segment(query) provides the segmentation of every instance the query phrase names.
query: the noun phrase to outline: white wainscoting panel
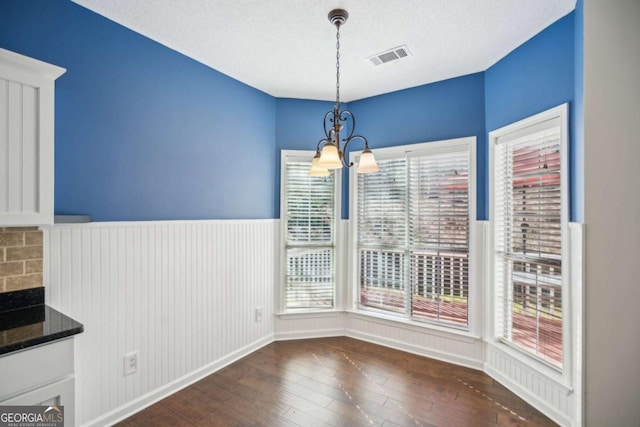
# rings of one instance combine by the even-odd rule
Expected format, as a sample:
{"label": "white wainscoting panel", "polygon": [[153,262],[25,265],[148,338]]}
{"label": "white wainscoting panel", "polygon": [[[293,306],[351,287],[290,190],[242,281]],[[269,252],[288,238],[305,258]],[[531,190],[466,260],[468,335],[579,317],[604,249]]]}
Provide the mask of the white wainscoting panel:
{"label": "white wainscoting panel", "polygon": [[[546,374],[533,363],[528,363],[527,359],[499,342],[491,339],[492,334],[488,331],[485,349],[485,372],[562,426],[577,427],[583,425],[583,348],[582,344],[583,328],[583,224],[571,223],[569,227],[570,261],[569,274],[570,288],[570,308],[567,318],[571,325],[571,348],[564,351],[571,351],[571,361],[568,372],[560,382]],[[488,278],[488,286],[492,284]]]}
{"label": "white wainscoting panel", "polygon": [[392,320],[387,320],[359,313],[352,312],[347,314],[345,324],[345,335],[351,337],[435,359],[481,370],[483,365],[483,343],[482,339],[424,327],[405,324]]}
{"label": "white wainscoting panel", "polygon": [[[84,324],[86,331],[76,337],[76,403],[78,425],[108,425],[273,341],[274,329],[275,249],[278,223],[274,220],[180,221],[59,225],[45,228],[45,286],[47,303]],[[123,356],[138,351],[138,371],[125,377]],[[256,321],[255,310],[259,306],[263,311],[263,321]]]}
{"label": "white wainscoting panel", "polygon": [[326,337],[341,336],[345,336],[344,325],[344,312],[340,311],[328,311],[326,312],[315,312],[295,314],[280,314],[275,316],[275,340],[288,340]]}
{"label": "white wainscoting panel", "polygon": [[533,406],[562,426],[572,425],[569,419],[570,398],[573,394],[570,390],[541,373],[533,366],[510,354],[501,347],[494,344],[487,344],[486,353],[485,372]]}

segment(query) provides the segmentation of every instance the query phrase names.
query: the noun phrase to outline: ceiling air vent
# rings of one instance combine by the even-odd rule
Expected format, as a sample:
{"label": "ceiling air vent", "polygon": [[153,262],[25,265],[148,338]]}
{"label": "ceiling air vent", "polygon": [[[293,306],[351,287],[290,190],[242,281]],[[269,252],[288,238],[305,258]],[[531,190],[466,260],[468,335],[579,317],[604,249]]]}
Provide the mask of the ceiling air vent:
{"label": "ceiling air vent", "polygon": [[368,58],[374,65],[378,65],[407,57],[410,53],[406,46],[402,45],[403,46],[396,47],[369,57]]}

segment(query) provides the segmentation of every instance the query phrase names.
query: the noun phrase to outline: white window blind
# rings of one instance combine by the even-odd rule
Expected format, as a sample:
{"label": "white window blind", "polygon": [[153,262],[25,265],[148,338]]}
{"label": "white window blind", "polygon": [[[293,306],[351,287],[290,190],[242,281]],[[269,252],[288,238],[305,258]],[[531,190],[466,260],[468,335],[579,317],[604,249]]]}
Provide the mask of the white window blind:
{"label": "white window blind", "polygon": [[468,326],[468,284],[469,226],[469,151],[467,149],[439,154],[411,157],[409,165],[410,208],[409,212],[410,263],[412,291],[412,312],[414,317]]}
{"label": "white window blind", "polygon": [[308,160],[292,157],[283,156],[284,182],[283,191],[284,205],[283,220],[285,228],[285,264],[284,311],[294,309],[326,309],[334,307],[335,293],[335,234],[336,212],[336,183],[335,172],[326,177],[309,177],[308,174],[313,154],[311,153]]}
{"label": "white window blind", "polygon": [[422,144],[419,151],[409,151],[412,146],[400,147],[392,153],[387,152],[378,162],[380,172],[357,177],[357,229],[359,301],[361,307],[381,310],[419,320],[463,327],[468,327],[469,267],[469,225],[470,203],[469,185],[470,151],[469,143],[448,145]]}
{"label": "white window blind", "polygon": [[402,152],[402,158],[382,159],[378,161],[379,171],[374,174],[365,174],[357,176],[358,182],[358,230],[357,235],[360,270],[359,275],[361,305],[404,314],[407,285],[406,280],[406,259],[408,196],[407,160]]}
{"label": "white window blind", "polygon": [[528,128],[514,135],[497,139],[494,146],[493,185],[493,209],[495,258],[494,271],[498,301],[496,325],[498,335],[501,339],[558,368],[563,368],[563,295],[562,254],[563,234],[562,161],[561,156],[563,143],[559,118]]}

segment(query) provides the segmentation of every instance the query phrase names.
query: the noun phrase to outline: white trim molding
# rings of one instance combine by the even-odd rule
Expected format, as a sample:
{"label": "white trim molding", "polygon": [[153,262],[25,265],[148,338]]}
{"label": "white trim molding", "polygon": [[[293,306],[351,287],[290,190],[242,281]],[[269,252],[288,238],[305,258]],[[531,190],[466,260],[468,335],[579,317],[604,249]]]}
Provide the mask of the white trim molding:
{"label": "white trim molding", "polygon": [[[310,168],[315,151],[297,150],[289,150],[283,149],[280,153],[280,207],[279,260],[278,265],[279,273],[276,280],[277,287],[275,308],[279,314],[288,312],[295,313],[299,311],[295,309],[287,311],[285,301],[287,265],[287,244],[290,249],[296,248],[303,249],[319,248],[326,249],[333,249],[333,275],[334,279],[333,296],[333,305],[326,311],[333,311],[342,307],[341,290],[341,269],[340,252],[341,206],[342,174],[340,170],[330,172],[333,182],[333,218],[332,225],[333,238],[331,242],[311,242],[294,240],[287,242],[288,194],[288,180],[287,167],[289,163],[308,163]],[[322,311],[322,308],[308,308],[308,312]],[[304,179],[318,179],[318,177],[306,178],[306,171]]]}

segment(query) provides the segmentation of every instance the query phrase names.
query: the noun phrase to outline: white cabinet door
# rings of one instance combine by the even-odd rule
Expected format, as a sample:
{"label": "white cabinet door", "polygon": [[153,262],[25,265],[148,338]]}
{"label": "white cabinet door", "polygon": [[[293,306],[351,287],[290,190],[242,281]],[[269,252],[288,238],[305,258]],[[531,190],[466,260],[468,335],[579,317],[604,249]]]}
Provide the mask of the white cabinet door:
{"label": "white cabinet door", "polygon": [[74,349],[74,343],[73,338],[67,338],[56,342],[44,344],[0,357],[0,405],[49,405],[64,406],[65,426],[73,426],[75,417],[75,404]]}
{"label": "white cabinet door", "polygon": [[0,49],[0,226],[49,224],[53,223],[54,113],[54,80],[64,73],[64,69],[2,49]]}
{"label": "white cabinet door", "polygon": [[67,378],[22,394],[1,402],[0,404],[4,406],[8,405],[23,406],[64,406],[64,425],[71,427],[75,426],[75,398],[74,377]]}

